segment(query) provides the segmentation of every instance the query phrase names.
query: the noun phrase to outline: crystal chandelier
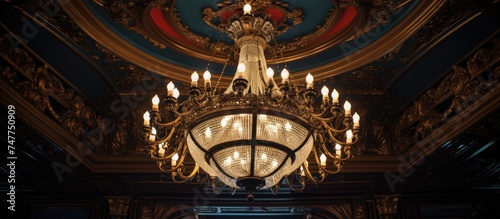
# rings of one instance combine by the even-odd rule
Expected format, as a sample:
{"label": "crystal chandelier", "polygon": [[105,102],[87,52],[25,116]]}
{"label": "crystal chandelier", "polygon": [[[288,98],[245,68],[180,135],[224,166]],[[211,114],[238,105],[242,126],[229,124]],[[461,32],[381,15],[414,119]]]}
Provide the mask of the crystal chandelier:
{"label": "crystal chandelier", "polygon": [[[157,161],[158,166],[162,171],[170,172],[173,180],[177,182],[184,182],[196,179],[201,182],[210,180],[214,192],[219,193],[226,187],[230,187],[233,194],[238,189],[245,189],[248,193],[248,199],[253,200],[253,192],[258,189],[271,189],[275,195],[281,184],[286,184],[295,191],[303,191],[307,181],[318,183],[324,181],[327,175],[338,173],[346,160],[352,157],[352,145],[358,141],[360,116],[356,113],[351,114],[351,105],[347,100],[341,108],[339,102],[339,93],[334,89],[329,99],[329,89],[325,86],[321,89],[322,101],[316,101],[317,93],[313,87],[313,76],[309,73],[306,78],[307,87],[301,88],[290,82],[289,73],[285,66],[281,72],[282,81],[279,87],[274,80],[274,70],[267,67],[264,54],[267,44],[274,36],[275,26],[265,11],[252,12],[250,4],[245,4],[242,13],[234,16],[228,26],[227,33],[234,41],[239,50],[239,59],[236,74],[228,89],[224,92],[213,88],[210,81],[211,75],[208,70],[203,74],[204,82],[203,90],[198,87],[199,74],[195,71],[191,76],[192,81],[188,93],[188,100],[178,103],[179,92],[171,81],[167,86],[167,95],[163,102],[163,108],[159,107],[160,99],[156,94],[152,100],[152,111],[144,113],[143,131],[151,157]],[[317,166],[317,173],[313,174],[309,167],[308,158]],[[184,165],[189,159],[194,165]]]}

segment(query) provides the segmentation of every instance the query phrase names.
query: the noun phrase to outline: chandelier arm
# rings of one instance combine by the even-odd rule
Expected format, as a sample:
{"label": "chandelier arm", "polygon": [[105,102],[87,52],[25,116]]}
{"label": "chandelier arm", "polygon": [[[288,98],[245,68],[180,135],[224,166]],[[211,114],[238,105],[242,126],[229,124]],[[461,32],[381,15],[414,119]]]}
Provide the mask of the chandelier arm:
{"label": "chandelier arm", "polygon": [[350,127],[346,126],[345,128],[341,129],[336,129],[331,126],[328,122],[320,119],[321,122],[325,128],[327,128],[329,132],[332,131],[336,133],[345,132],[350,129],[351,129]]}
{"label": "chandelier arm", "polygon": [[181,117],[191,114],[193,110],[193,108],[190,108],[188,111],[184,112],[171,111],[174,113],[174,114],[180,117]]}
{"label": "chandelier arm", "polygon": [[328,113],[329,110],[327,109],[323,109],[325,110],[321,110],[323,111],[319,113],[311,113],[311,117],[312,116],[317,119],[319,120],[323,120],[328,121],[332,120],[336,118],[336,116],[326,117],[323,116],[327,113]]}
{"label": "chandelier arm", "polygon": [[221,181],[218,181],[216,176],[210,176],[211,185],[212,189],[215,194],[220,194],[226,186],[226,185],[222,183],[222,186],[220,182]]}
{"label": "chandelier arm", "polygon": [[175,132],[176,128],[174,127],[173,126],[170,130],[170,132],[166,137],[162,138],[159,140],[152,141],[148,139],[150,138],[145,139],[148,141],[146,142],[148,142],[152,145],[158,145],[162,143],[164,143],[170,140],[173,135]]}
{"label": "chandelier arm", "polygon": [[[325,152],[329,157],[333,158],[334,164],[337,168],[337,169],[333,171],[328,169],[326,166],[324,168],[322,165],[318,165],[320,172],[322,178],[316,182],[322,182],[326,179],[326,175],[329,174],[335,174],[339,172],[340,170],[339,166],[335,165],[338,160],[342,160],[335,156],[330,156],[332,155],[329,151],[325,151]],[[321,163],[319,161],[317,149],[315,148],[314,147],[313,151],[317,163]]]}
{"label": "chandelier arm", "polygon": [[170,169],[165,169],[162,167],[164,166],[159,164],[159,167],[162,172],[170,172],[175,173],[175,171],[183,165],[183,162],[185,157],[187,153],[187,146],[184,144],[183,144],[179,147],[178,147],[171,153],[167,155],[160,159],[156,159],[162,161],[162,163],[165,163],[167,159],[169,159],[173,157],[174,155],[179,153],[180,149],[182,149],[182,153],[181,153],[180,157],[176,163],[176,165],[171,167]]}
{"label": "chandelier arm", "polygon": [[280,186],[278,182],[277,184],[270,188],[273,195],[276,195],[279,191]]}
{"label": "chandelier arm", "polygon": [[320,138],[320,142],[323,142],[319,144],[321,148],[321,152],[322,150],[326,155],[327,156],[333,159],[337,158],[336,157],[336,155],[335,155],[328,150],[328,149],[325,145],[325,140],[323,135],[318,135]]}
{"label": "chandelier arm", "polygon": [[[293,183],[291,183],[289,179],[289,175],[288,175],[284,177],[286,182],[290,189],[291,189],[296,192],[302,192],[305,188],[306,184],[305,183],[305,177],[301,176],[300,177],[299,181],[300,185],[300,187],[296,187]],[[295,174],[291,177],[295,177],[296,174]]]}
{"label": "chandelier arm", "polygon": [[182,179],[184,180],[188,180],[192,179],[198,172],[199,170],[199,166],[196,162],[195,166],[192,171],[188,175],[184,175],[184,165],[182,165],[182,167],[177,169],[177,176]]}
{"label": "chandelier arm", "polygon": [[177,115],[178,115],[175,119],[169,122],[165,123],[160,122],[159,120],[155,119],[153,124],[158,126],[161,127],[167,127],[176,125],[181,120],[184,115],[182,115],[178,116],[180,115],[174,112],[176,111],[171,111],[173,112]]}
{"label": "chandelier arm", "polygon": [[305,161],[303,165],[305,167],[303,167],[305,174],[305,175],[307,178],[307,179],[316,184],[324,181],[326,175],[322,174],[321,175],[321,179],[318,180],[314,178],[314,177],[310,171],[309,168],[308,164]]}

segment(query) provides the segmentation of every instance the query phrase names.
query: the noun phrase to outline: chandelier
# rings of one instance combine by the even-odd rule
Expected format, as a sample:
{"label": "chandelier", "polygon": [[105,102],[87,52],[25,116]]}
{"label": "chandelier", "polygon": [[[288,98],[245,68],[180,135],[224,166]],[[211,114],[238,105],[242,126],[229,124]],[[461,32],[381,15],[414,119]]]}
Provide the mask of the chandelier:
{"label": "chandelier", "polygon": [[[344,162],[353,156],[352,145],[358,141],[360,116],[356,113],[352,114],[350,102],[346,101],[341,108],[339,101],[339,93],[335,90],[329,95],[329,89],[325,86],[321,89],[322,101],[316,101],[318,94],[313,85],[314,79],[311,73],[307,75],[305,88],[290,82],[290,75],[285,65],[281,72],[281,82],[279,86],[274,80],[274,69],[267,68],[264,52],[269,41],[274,39],[275,25],[269,15],[263,10],[252,12],[251,5],[246,3],[242,12],[233,16],[228,25],[227,33],[234,41],[239,50],[239,57],[236,74],[225,92],[211,86],[211,73],[207,69],[203,75],[204,80],[203,89],[198,86],[199,74],[195,71],[191,76],[192,81],[186,101],[178,102],[180,93],[171,81],[167,86],[167,94],[160,109],[158,94],[153,97],[151,110],[144,113],[143,131],[151,157],[156,160],[160,170],[171,173],[172,179],[176,182],[185,182],[193,180],[210,182],[214,192],[218,194],[226,187],[230,187],[233,194],[238,189],[244,189],[248,194],[248,200],[253,200],[253,191],[260,189],[271,189],[275,195],[282,184],[288,185],[293,191],[302,191],[308,182],[319,183],[325,180],[326,176],[340,171]],[[314,163],[317,168],[310,168],[308,157]],[[194,164],[186,165],[189,160]]]}

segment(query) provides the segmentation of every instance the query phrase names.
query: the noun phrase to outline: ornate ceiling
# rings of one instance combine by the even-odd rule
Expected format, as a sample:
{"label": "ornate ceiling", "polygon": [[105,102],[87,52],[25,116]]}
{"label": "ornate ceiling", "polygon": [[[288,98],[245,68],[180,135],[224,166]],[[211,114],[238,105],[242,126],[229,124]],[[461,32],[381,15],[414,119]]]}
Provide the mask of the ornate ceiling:
{"label": "ornate ceiling", "polygon": [[[251,6],[264,8],[279,25],[277,37],[270,40],[266,53],[268,63],[282,69],[284,59],[297,85],[302,86],[306,73],[314,74],[318,88],[325,84],[336,89],[358,109],[362,109],[363,140],[356,146],[356,157],[345,164],[343,173],[329,177],[330,183],[316,187],[312,185],[301,194],[286,189],[276,197],[265,191],[258,192],[262,205],[271,205],[284,212],[301,211],[336,212],[341,215],[354,209],[368,214],[370,205],[358,200],[372,199],[380,194],[416,194],[434,187],[453,192],[473,188],[498,190],[500,160],[498,150],[500,92],[499,85],[499,22],[498,0],[472,1],[364,0],[348,1],[344,0],[282,1],[253,0]],[[62,196],[76,187],[82,187],[82,194],[126,195],[145,200],[159,200],[169,202],[192,201],[192,185],[206,195],[204,184],[176,184],[158,171],[153,161],[147,157],[140,132],[142,112],[150,106],[150,99],[155,94],[164,94],[165,82],[173,80],[184,94],[189,84],[191,71],[204,71],[208,64],[214,78],[221,78],[220,87],[228,85],[234,73],[235,48],[231,39],[224,31],[225,23],[242,5],[242,1],[109,0],[57,1],[3,0],[0,18],[0,61],[2,105],[14,105],[19,119],[19,131],[27,134],[19,137],[21,157],[27,164],[19,169],[28,190],[35,191],[31,196],[54,194]],[[198,207],[210,219],[210,211],[227,211],[228,216],[243,209],[223,208],[244,203],[244,193],[232,196],[227,193],[216,197],[207,195],[211,207]],[[54,193],[52,186],[64,181],[62,190]],[[332,201],[331,209],[318,207],[326,201]],[[154,212],[155,201],[144,207]],[[311,208],[302,208],[304,200],[311,202]],[[285,201],[291,206],[282,207]]]}

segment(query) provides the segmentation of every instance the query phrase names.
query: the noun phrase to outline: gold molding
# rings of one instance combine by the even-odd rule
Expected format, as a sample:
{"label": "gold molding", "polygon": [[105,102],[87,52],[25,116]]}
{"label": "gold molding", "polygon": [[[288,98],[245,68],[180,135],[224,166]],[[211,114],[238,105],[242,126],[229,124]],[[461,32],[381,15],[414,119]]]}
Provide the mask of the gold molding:
{"label": "gold molding", "polygon": [[[378,39],[357,52],[339,60],[324,65],[299,72],[295,72],[291,69],[295,79],[302,80],[309,72],[315,75],[316,79],[320,80],[329,78],[357,68],[376,60],[403,42],[410,37],[447,3],[446,1],[423,1],[416,6],[405,18],[387,33]],[[188,84],[191,81],[189,76],[193,69],[189,69],[171,64],[144,52],[132,45],[112,31],[96,17],[84,3],[80,1],[70,1],[60,7],[81,26],[83,30],[89,34],[94,39],[109,50],[137,65],[154,72],[171,78],[175,78],[184,83]],[[233,77],[228,76],[222,76],[220,86],[228,86]]]}

